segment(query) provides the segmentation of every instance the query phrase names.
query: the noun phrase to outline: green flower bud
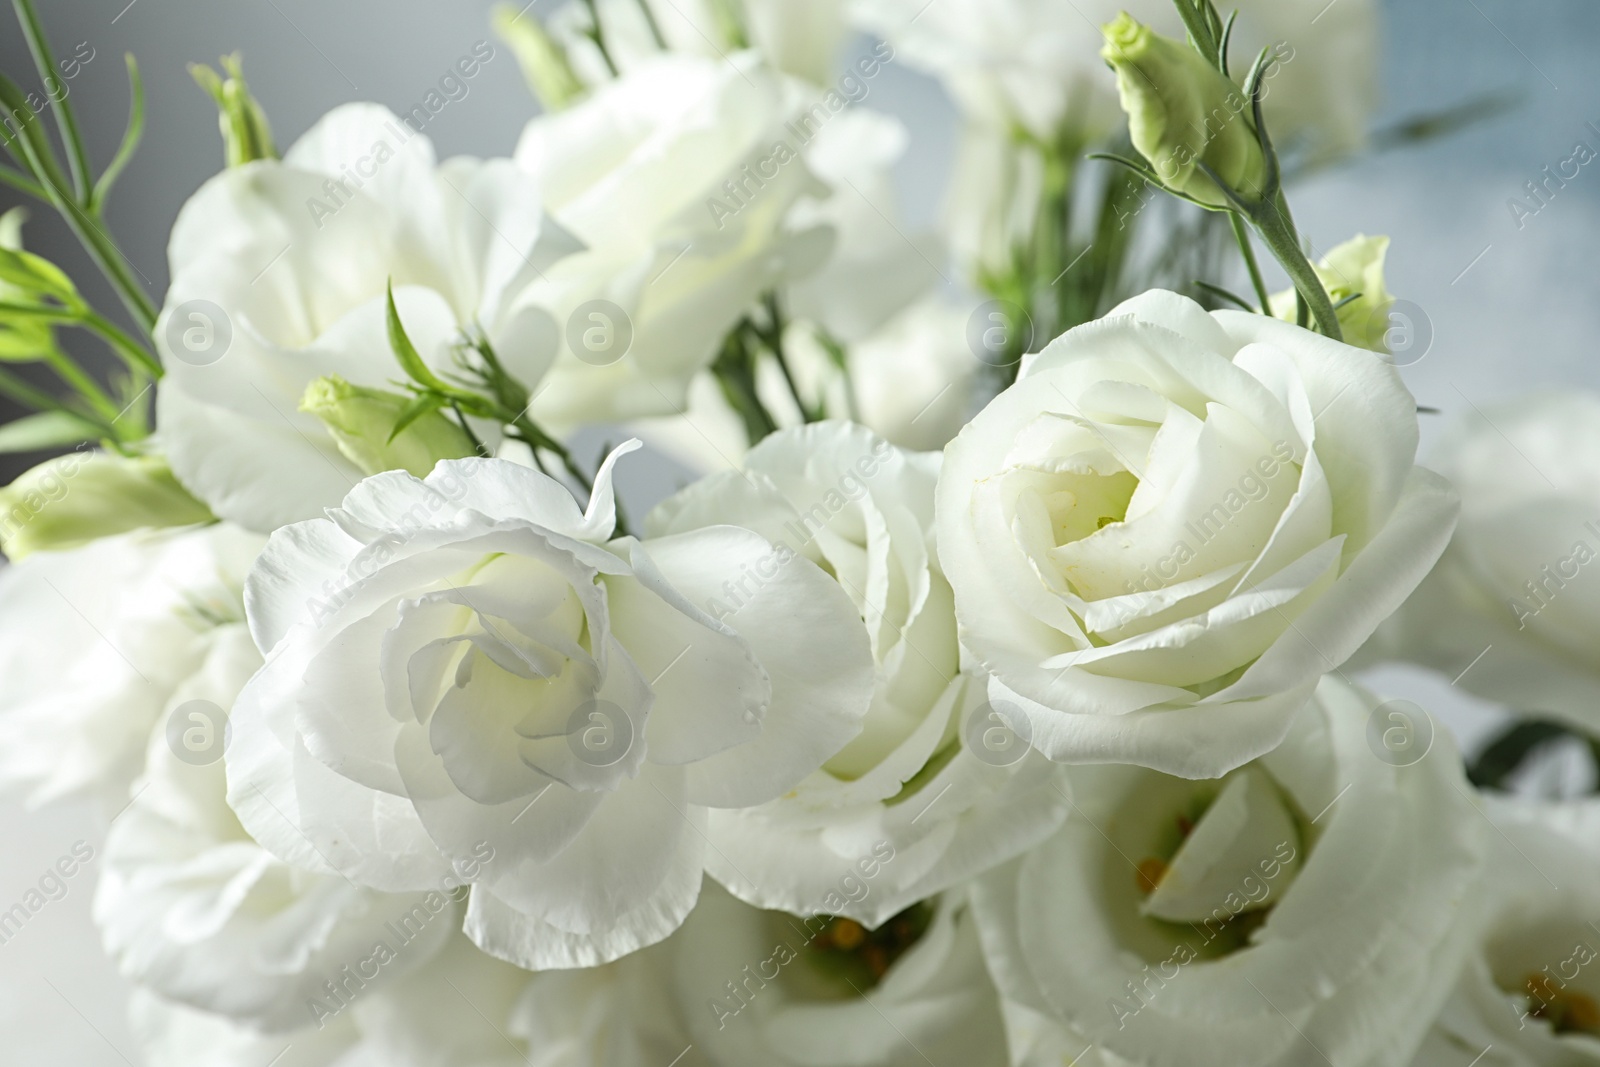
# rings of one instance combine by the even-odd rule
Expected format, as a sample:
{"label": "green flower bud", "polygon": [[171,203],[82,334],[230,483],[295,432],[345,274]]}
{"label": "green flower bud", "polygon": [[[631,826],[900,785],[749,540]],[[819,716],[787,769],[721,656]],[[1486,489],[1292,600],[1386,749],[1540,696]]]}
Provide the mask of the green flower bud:
{"label": "green flower bud", "polygon": [[227,167],[236,167],[256,160],[277,158],[269,124],[264,111],[251,95],[243,76],[240,58],[237,53],[220,59],[226,78],[205,65],[193,64],[188,68],[196,83],[213,98],[219,108],[219,125],[224,142]]}
{"label": "green flower bud", "polygon": [[1188,45],[1159,35],[1124,13],[1102,28],[1106,39],[1101,55],[1115,70],[1122,107],[1128,116],[1131,140],[1167,187],[1214,208],[1230,204],[1220,188],[1199,169],[1202,162],[1245,199],[1259,198],[1265,177],[1265,162],[1250,115],[1250,103],[1244,92]]}
{"label": "green flower bud", "polygon": [[428,475],[440,460],[469,457],[478,454],[471,439],[461,427],[437,410],[426,411],[395,434],[395,428],[413,402],[408,396],[353,385],[336,375],[312,380],[300,403],[300,410],[317,416],[326,425],[341,453],[367,475],[399,469],[420,477]]}
{"label": "green flower bud", "polygon": [[210,511],[179,485],[163,457],[127,457],[105,452],[73,452],[46,462],[27,471],[0,492],[0,548],[14,562],[35,551],[69,549],[100,538],[143,528],[162,528],[214,521]]}
{"label": "green flower bud", "polygon": [[564,47],[547,33],[535,17],[509,4],[502,4],[493,9],[491,17],[495,32],[511,49],[531,90],[546,111],[555,111],[566,107],[585,92],[585,87],[573,70]]}
{"label": "green flower bud", "polygon": [[[1385,236],[1370,237],[1359,234],[1334,248],[1313,268],[1337,309],[1336,313],[1345,343],[1382,353],[1387,351],[1385,339],[1390,326],[1389,313],[1395,301],[1384,283],[1384,266],[1390,239]],[[1287,321],[1295,321],[1296,308],[1293,288],[1271,296],[1271,309],[1274,316]]]}

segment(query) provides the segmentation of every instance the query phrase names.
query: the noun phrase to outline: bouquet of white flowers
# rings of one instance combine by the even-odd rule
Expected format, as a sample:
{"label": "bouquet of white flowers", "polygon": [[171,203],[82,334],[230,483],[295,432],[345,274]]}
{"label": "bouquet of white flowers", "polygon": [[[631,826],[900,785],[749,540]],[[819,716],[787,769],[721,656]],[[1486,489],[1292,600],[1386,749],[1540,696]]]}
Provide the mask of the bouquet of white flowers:
{"label": "bouquet of white flowers", "polygon": [[[53,885],[92,864],[98,933],[132,990],[130,1026],[151,1067],[889,1067],[1600,1064],[1600,818],[1593,803],[1489,794],[1553,738],[1600,736],[1600,602],[1578,576],[1600,554],[1599,479],[1566,459],[1600,450],[1594,397],[1520,400],[1448,435],[1434,471],[1417,465],[1419,408],[1396,370],[1383,238],[1360,235],[1315,253],[1284,192],[1292,173],[1364,149],[1376,41],[1371,1],[1129,0],[1127,12],[1097,0],[586,0],[543,20],[508,7],[494,22],[542,105],[507,158],[438,158],[425,128],[434,109],[341,104],[282,151],[236,56],[193,74],[217,104],[226,166],[191,196],[171,231],[166,299],[152,303],[109,234],[103,209],[144,125],[137,65],[126,139],[96,174],[31,0],[14,0],[47,100],[0,75],[6,187],[61,214],[122,302],[113,312],[24,243],[22,207],[0,215],[0,395],[34,411],[0,428],[0,451],[58,453],[0,491],[0,783],[35,805],[89,795],[105,802],[110,828],[63,857]],[[896,62],[937,76],[961,113],[953,180],[940,233],[905,233],[889,178],[909,131],[862,102]],[[1352,683],[1352,657],[1407,660],[1453,673],[1485,645],[1500,650],[1464,684],[1530,714],[1468,764],[1427,711]],[[631,498],[616,487],[647,448],[696,474]],[[62,344],[69,329],[103,342],[119,369],[101,374]],[[44,886],[0,916],[4,941],[53,894]],[[495,53],[487,41],[461,60],[460,79]],[[1539,472],[1510,475],[1504,445]]]}

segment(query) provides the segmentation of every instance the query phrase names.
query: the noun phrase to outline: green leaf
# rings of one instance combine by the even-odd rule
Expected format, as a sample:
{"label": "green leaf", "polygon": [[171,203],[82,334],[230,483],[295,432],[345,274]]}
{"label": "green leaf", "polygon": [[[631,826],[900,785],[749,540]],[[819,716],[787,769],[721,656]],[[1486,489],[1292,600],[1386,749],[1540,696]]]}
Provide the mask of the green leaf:
{"label": "green leaf", "polygon": [[132,53],[127,53],[125,57],[130,85],[130,114],[123,138],[115,155],[95,184],[92,201],[96,207],[104,203],[118,177],[133,156],[141,140],[144,127],[144,95],[142,81],[136,60]]}
{"label": "green leaf", "polygon": [[1536,750],[1566,736],[1582,736],[1570,727],[1549,720],[1528,719],[1517,722],[1486,746],[1468,766],[1467,775],[1470,782],[1480,788],[1502,789],[1505,781],[1521,767]]}
{"label": "green leaf", "polygon": [[92,423],[64,411],[49,411],[22,417],[0,428],[0,453],[19,453],[50,450],[77,444],[100,437],[102,431]]}
{"label": "green leaf", "polygon": [[440,379],[425,363],[407,334],[400,318],[395,304],[391,279],[387,289],[387,332],[391,347],[402,368],[411,379],[428,390],[447,397],[470,397],[470,395]]}
{"label": "green leaf", "polygon": [[41,257],[25,251],[0,248],[0,280],[26,292],[49,296],[71,306],[78,306],[82,303],[75,287],[66,274],[53,264]]}

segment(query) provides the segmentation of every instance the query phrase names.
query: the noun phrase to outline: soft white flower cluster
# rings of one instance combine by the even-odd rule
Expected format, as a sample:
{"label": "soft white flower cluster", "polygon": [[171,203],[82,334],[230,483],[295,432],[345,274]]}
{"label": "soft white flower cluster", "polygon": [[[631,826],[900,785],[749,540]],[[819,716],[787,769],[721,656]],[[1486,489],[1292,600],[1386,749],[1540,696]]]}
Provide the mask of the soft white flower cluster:
{"label": "soft white flower cluster", "polygon": [[[1480,798],[1450,737],[1343,676],[1357,650],[1453,669],[1483,642],[1499,650],[1465,684],[1516,707],[1596,728],[1600,599],[1582,587],[1600,550],[1599,482],[1569,457],[1596,453],[1594,401],[1566,397],[1494,411],[1494,434],[1462,429],[1442,451],[1447,478],[1417,465],[1418,408],[1368,319],[1388,314],[1380,239],[1358,239],[1309,271],[1339,293],[1351,343],[1297,323],[1293,295],[1226,311],[1153,287],[1029,350],[1008,382],[952,296],[930,292],[947,252],[897,224],[890,175],[908,136],[897,120],[856,105],[902,60],[939,73],[976,138],[1095,143],[1116,115],[1099,32],[1071,2],[665,3],[611,0],[505,29],[546,103],[507,159],[438,159],[428,136],[376,104],[337,107],[278,156],[241,80],[220,95],[232,164],[193,195],[171,232],[171,286],[148,334],[159,356],[155,434],[38,467],[0,495],[0,782],[35,804],[92,794],[115,813],[98,859],[93,913],[107,951],[134,985],[132,1030],[152,1067],[420,1067],[530,1063],[547,1067],[1387,1065],[1600,1063],[1600,829],[1594,805]],[[1267,119],[1331,152],[1360,141],[1369,4],[1246,6],[1239,40],[1281,54]],[[592,463],[564,445],[578,428],[621,423],[707,472],[634,515],[615,488],[651,462],[631,437]],[[67,292],[11,232],[0,254],[7,299]],[[885,39],[846,48],[852,19]],[[1540,477],[1508,472],[1503,441]]]}

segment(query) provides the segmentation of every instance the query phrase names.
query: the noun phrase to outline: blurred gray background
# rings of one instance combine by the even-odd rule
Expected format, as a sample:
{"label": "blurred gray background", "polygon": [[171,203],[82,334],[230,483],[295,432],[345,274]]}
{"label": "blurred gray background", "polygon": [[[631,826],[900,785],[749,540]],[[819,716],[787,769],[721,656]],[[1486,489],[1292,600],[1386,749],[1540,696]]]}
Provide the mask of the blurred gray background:
{"label": "blurred gray background", "polygon": [[[1322,249],[1358,231],[1390,234],[1389,288],[1419,308],[1432,344],[1404,373],[1420,402],[1451,414],[1542,385],[1600,386],[1600,271],[1600,158],[1590,163],[1519,227],[1508,205],[1543,168],[1568,158],[1579,140],[1600,151],[1600,5],[1591,0],[1386,0],[1381,125],[1495,90],[1516,94],[1518,106],[1449,139],[1369,157],[1308,179],[1290,192],[1303,228]],[[98,165],[115,150],[127,109],[123,52],[136,52],[147,83],[146,140],[108,207],[109,223],[158,304],[166,284],[165,237],[180,206],[222,163],[214,106],[191,81],[185,65],[242,49],[251,86],[269,113],[282,148],[333,104],[364,98],[401,111],[418,102],[476,41],[490,40],[486,1],[259,0],[248,4],[166,0],[41,0],[41,12],[58,55],[94,53],[68,85]],[[98,950],[89,917],[90,880],[79,877],[65,899],[52,904],[0,949],[0,1061],[95,1066],[138,1062],[121,1010],[125,992]],[[935,219],[954,137],[954,119],[935,84],[894,63],[876,83],[870,104],[901,116],[914,136],[898,175],[911,223],[927,226]],[[427,130],[442,154],[507,155],[534,107],[509,52],[496,43],[496,56]],[[6,848],[0,871],[0,908],[8,906],[80,837],[98,845],[106,815],[72,808],[25,815],[13,802],[0,810]],[[1499,711],[1474,703],[1440,679],[1389,669],[1369,679],[1394,695],[1412,697],[1473,738],[1498,722]],[[26,230],[29,246],[64,266],[105,310],[116,306],[62,225],[44,209]],[[0,69],[28,86],[37,85],[20,35],[8,17],[0,20]],[[3,478],[37,457],[0,457]],[[534,0],[529,13],[546,17],[562,0]],[[18,200],[0,187],[0,211]]]}

